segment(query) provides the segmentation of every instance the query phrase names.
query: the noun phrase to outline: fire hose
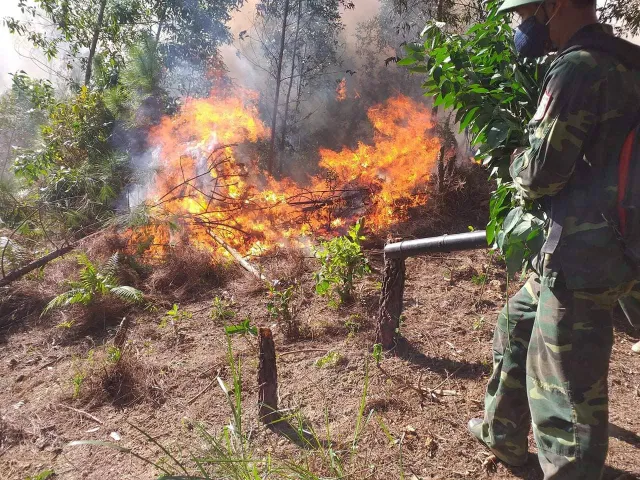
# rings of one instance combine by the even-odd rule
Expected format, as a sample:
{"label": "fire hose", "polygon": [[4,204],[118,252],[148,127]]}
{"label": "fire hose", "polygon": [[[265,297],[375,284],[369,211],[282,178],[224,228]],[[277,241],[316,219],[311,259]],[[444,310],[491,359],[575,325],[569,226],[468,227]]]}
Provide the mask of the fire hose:
{"label": "fire hose", "polygon": [[434,237],[403,241],[395,243],[387,244],[384,249],[385,257],[391,259],[404,259],[410,257],[428,253],[461,251],[465,250],[484,249],[488,248],[485,230],[459,234],[445,235]]}

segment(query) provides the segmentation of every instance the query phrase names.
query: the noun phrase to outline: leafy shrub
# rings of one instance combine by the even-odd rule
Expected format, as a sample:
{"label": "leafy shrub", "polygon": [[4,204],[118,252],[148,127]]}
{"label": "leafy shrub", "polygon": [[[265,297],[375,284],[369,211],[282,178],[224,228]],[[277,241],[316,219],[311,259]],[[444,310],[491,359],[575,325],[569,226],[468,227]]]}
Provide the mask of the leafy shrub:
{"label": "leafy shrub", "polygon": [[344,323],[345,327],[348,331],[348,337],[350,338],[354,336],[361,329],[362,325],[362,319],[363,321],[362,315],[358,314],[351,314],[348,318]]}
{"label": "leafy shrub", "polygon": [[362,250],[361,243],[365,238],[361,234],[363,223],[361,219],[351,228],[346,236],[341,236],[322,243],[320,248],[315,253],[321,264],[320,270],[315,273],[316,291],[319,295],[337,295],[340,303],[347,302],[353,298],[354,281],[370,272],[368,261]]}
{"label": "leafy shrub", "polygon": [[330,351],[325,355],[317,360],[314,365],[320,368],[330,368],[335,366],[339,364],[343,359],[339,352],[334,351]]}
{"label": "leafy shrub", "polygon": [[235,325],[225,326],[225,332],[228,336],[237,335],[247,335],[257,336],[258,332],[257,327],[251,325],[251,321],[249,318],[245,318],[241,323]]}
{"label": "leafy shrub", "polygon": [[120,285],[117,276],[119,260],[119,254],[115,253],[100,271],[96,265],[84,254],[78,255],[78,264],[83,267],[80,273],[80,281],[69,281],[71,289],[57,296],[48,303],[42,313],[43,316],[53,309],[76,304],[89,305],[98,298],[106,296],[112,296],[123,301],[133,303],[142,301],[143,295],[141,291],[133,287]]}
{"label": "leafy shrub", "polygon": [[166,328],[167,324],[176,325],[177,322],[185,320],[192,318],[192,314],[188,311],[180,310],[179,304],[173,304],[172,308],[166,312],[159,325],[160,328]]}
{"label": "leafy shrub", "polygon": [[116,346],[109,346],[107,349],[107,357],[109,362],[112,363],[117,363],[121,360],[122,356],[122,350]]}
{"label": "leafy shrub", "polygon": [[411,72],[428,75],[423,85],[425,94],[435,99],[434,105],[453,110],[461,131],[468,130],[472,146],[479,146],[475,158],[488,168],[491,176],[495,178],[498,186],[490,201],[490,219],[487,229],[488,242],[504,253],[509,273],[515,273],[526,263],[532,252],[538,251],[541,245],[544,214],[535,202],[525,202],[515,189],[508,171],[511,156],[515,149],[528,144],[526,125],[535,113],[540,86],[549,63],[548,59],[531,61],[519,59],[513,43],[513,33],[508,17],[497,12],[501,1],[490,0],[487,5],[487,17],[485,21],[474,25],[463,35],[448,33],[439,22],[430,22],[423,31],[422,43],[407,44],[407,56],[397,64],[407,66]]}
{"label": "leafy shrub", "polygon": [[269,285],[269,301],[267,304],[268,315],[274,320],[283,324],[285,337],[294,338],[299,335],[299,326],[295,320],[291,310],[290,305],[295,289],[295,284],[283,289],[279,289],[273,285]]}
{"label": "leafy shrub", "polygon": [[56,103],[49,107],[49,122],[42,127],[42,148],[22,151],[15,161],[15,171],[27,184],[38,188],[38,196],[47,214],[60,221],[60,226],[76,230],[81,228],[96,229],[113,214],[115,201],[127,184],[131,176],[127,156],[117,154],[113,148],[115,120],[105,105],[100,92],[93,92],[84,87],[70,101]]}
{"label": "leafy shrub", "polygon": [[215,297],[213,301],[212,308],[210,315],[211,319],[215,321],[219,321],[226,322],[235,318],[237,313],[232,309],[232,303],[220,298],[221,297]]}
{"label": "leafy shrub", "polygon": [[52,469],[47,469],[42,471],[35,475],[26,477],[26,480],[47,480],[54,476],[55,474],[54,470]]}

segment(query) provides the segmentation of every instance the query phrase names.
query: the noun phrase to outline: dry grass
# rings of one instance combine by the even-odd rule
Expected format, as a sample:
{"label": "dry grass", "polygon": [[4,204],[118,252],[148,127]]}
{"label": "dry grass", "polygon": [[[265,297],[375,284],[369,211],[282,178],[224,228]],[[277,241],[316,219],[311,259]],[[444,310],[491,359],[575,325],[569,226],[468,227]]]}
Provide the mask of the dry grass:
{"label": "dry grass", "polygon": [[69,396],[79,404],[89,408],[94,408],[107,404],[119,408],[123,408],[142,403],[146,403],[158,406],[164,403],[166,387],[163,382],[162,376],[156,368],[137,356],[133,351],[125,348],[119,361],[113,363],[108,360],[106,350],[96,353],[93,358],[86,360],[76,367],[83,379],[79,388],[65,394],[65,400],[69,400]]}
{"label": "dry grass", "polygon": [[174,300],[179,300],[191,297],[208,288],[222,285],[234,276],[235,269],[227,262],[220,259],[212,258],[211,253],[196,248],[192,246],[182,246],[172,250],[160,265],[155,266],[147,280],[147,284],[152,294],[160,294],[167,295]]}
{"label": "dry grass", "polygon": [[0,417],[0,456],[14,445],[17,445],[24,440],[27,436],[26,432],[19,426],[13,423],[6,417]]}
{"label": "dry grass", "polygon": [[435,187],[436,178],[432,179],[429,191],[432,192],[426,204],[415,208],[410,211],[411,221],[399,223],[390,229],[389,236],[405,239],[441,235],[447,233],[459,233],[466,232],[469,225],[477,229],[484,229],[488,221],[487,210],[491,193],[494,187],[493,182],[488,182],[486,169],[479,165],[468,163],[456,168],[451,176],[447,178],[442,191],[438,193]]}
{"label": "dry grass", "polygon": [[284,248],[277,250],[267,257],[263,263],[267,275],[270,279],[279,281],[290,284],[300,279],[309,270],[304,252],[298,248]]}
{"label": "dry grass", "polygon": [[128,238],[117,231],[118,229],[114,228],[105,231],[89,239],[82,242],[82,248],[90,258],[102,261],[104,261],[117,252],[122,252],[126,251],[128,244]]}

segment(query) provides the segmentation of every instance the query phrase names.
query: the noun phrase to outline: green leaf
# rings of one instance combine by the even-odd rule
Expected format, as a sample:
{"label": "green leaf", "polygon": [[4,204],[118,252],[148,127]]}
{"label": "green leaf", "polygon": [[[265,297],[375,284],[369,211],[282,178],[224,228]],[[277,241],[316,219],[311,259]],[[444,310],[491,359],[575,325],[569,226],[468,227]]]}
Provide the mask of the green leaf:
{"label": "green leaf", "polygon": [[516,226],[520,221],[524,214],[522,207],[517,207],[512,209],[506,217],[503,223],[502,228],[507,234],[511,232]]}
{"label": "green leaf", "polygon": [[417,61],[415,58],[409,57],[407,57],[402,59],[397,62],[397,65],[402,66],[408,66],[413,65],[418,62]]}
{"label": "green leaf", "polygon": [[383,348],[382,344],[374,344],[373,348],[372,355],[376,362],[376,364],[380,364],[382,357]]}
{"label": "green leaf", "polygon": [[461,132],[468,127],[467,126],[475,119],[477,113],[480,109],[480,107],[473,107],[464,117],[464,118],[460,124],[460,132]]}
{"label": "green leaf", "polygon": [[257,328],[250,325],[250,319],[248,318],[244,320],[239,324],[235,325],[225,326],[225,333],[228,335],[241,335],[250,334],[257,337],[258,332]]}

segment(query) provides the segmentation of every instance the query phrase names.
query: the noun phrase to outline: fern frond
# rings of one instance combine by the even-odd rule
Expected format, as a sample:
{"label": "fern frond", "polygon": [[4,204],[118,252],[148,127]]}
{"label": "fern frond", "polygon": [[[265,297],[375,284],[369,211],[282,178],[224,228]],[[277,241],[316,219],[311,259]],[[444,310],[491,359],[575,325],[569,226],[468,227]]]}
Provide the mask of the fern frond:
{"label": "fern frond", "polygon": [[100,274],[93,268],[85,267],[80,273],[80,282],[83,288],[87,291],[104,293],[103,291],[102,280]]}
{"label": "fern frond", "polygon": [[85,253],[82,253],[78,254],[77,259],[78,264],[84,268],[89,268],[95,270],[95,266],[94,265]]}
{"label": "fern frond", "polygon": [[136,303],[142,301],[144,296],[142,292],[134,287],[128,286],[117,286],[110,289],[110,293],[127,302]]}
{"label": "fern frond", "polygon": [[41,316],[45,315],[53,309],[64,307],[72,304],[79,303],[83,303],[81,299],[86,295],[85,289],[77,288],[63,293],[55,297],[47,304],[42,313]]}
{"label": "fern frond", "polygon": [[106,277],[116,277],[119,269],[120,261],[120,256],[119,252],[115,252],[104,265],[103,271]]}

